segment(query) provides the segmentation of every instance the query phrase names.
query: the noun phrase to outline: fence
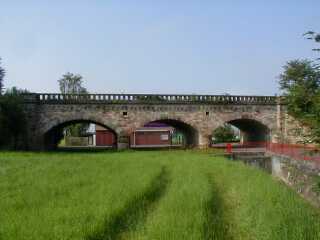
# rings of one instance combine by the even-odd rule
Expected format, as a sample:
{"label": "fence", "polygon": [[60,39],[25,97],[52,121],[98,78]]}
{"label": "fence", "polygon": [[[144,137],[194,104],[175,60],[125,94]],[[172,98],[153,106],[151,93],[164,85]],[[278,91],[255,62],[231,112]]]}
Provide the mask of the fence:
{"label": "fence", "polygon": [[270,143],[266,144],[266,149],[267,151],[281,155],[287,156],[293,159],[298,160],[303,160],[316,162],[320,164],[320,149],[314,146],[299,144],[293,144],[273,143]]}
{"label": "fence", "polygon": [[255,142],[231,143],[212,144],[211,147],[218,148],[222,148],[226,150],[226,152],[235,151],[247,152],[253,151],[252,148],[262,148],[269,152],[280,155],[286,156],[296,160],[301,160],[317,162],[320,165],[320,149],[315,146],[310,145],[298,144],[293,144],[275,143],[264,141],[259,141]]}

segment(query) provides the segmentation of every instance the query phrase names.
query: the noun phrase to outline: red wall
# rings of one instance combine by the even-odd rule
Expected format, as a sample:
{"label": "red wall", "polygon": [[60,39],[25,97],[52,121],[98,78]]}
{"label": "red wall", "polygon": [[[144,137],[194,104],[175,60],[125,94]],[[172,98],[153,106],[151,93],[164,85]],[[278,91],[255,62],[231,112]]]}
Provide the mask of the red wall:
{"label": "red wall", "polygon": [[[134,143],[133,136],[132,134],[131,140],[131,144],[140,145],[167,145],[171,144],[170,136],[169,132],[136,132],[135,135],[135,141]],[[169,135],[168,140],[161,140],[161,135],[165,135],[163,134]]]}
{"label": "red wall", "polygon": [[97,130],[96,133],[96,146],[111,146],[116,144],[116,141],[115,136],[111,131],[105,130]]}

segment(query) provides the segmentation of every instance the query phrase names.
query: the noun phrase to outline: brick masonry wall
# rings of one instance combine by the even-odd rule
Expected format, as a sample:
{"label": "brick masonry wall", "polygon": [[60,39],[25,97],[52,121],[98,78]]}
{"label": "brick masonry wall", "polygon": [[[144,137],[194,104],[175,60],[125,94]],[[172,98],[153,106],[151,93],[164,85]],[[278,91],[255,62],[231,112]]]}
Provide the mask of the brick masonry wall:
{"label": "brick masonry wall", "polygon": [[26,110],[28,114],[28,126],[30,134],[30,142],[33,148],[42,148],[43,137],[45,133],[54,127],[68,122],[83,120],[101,124],[110,128],[116,132],[120,141],[125,136],[129,136],[133,129],[141,127],[147,123],[153,121],[166,119],[170,119],[185,123],[194,129],[197,133],[197,144],[202,147],[207,146],[213,130],[226,122],[238,119],[250,119],[255,120],[269,128],[271,139],[276,142],[282,130],[277,123],[277,105],[245,105],[185,104],[26,104]]}

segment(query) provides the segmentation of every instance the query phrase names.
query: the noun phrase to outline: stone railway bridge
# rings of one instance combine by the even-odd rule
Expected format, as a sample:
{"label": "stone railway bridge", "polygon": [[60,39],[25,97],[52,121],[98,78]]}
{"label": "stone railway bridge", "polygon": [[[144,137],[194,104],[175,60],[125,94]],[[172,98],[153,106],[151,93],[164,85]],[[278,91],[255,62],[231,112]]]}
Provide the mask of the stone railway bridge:
{"label": "stone railway bridge", "polygon": [[128,148],[128,137],[134,129],[141,127],[150,122],[156,121],[166,123],[184,132],[186,136],[188,145],[196,147],[205,147],[209,145],[211,135],[213,130],[225,123],[229,123],[240,129],[245,141],[270,141],[275,142],[284,141],[291,142],[296,139],[290,133],[291,121],[286,112],[286,106],[281,102],[281,97],[269,96],[242,96],[220,95],[163,95],[141,94],[61,94],[33,93],[24,95],[24,108],[27,114],[28,142],[30,149],[36,150],[51,149],[55,148],[61,137],[61,129],[69,124],[83,122],[96,123],[113,131],[117,138],[117,148]]}

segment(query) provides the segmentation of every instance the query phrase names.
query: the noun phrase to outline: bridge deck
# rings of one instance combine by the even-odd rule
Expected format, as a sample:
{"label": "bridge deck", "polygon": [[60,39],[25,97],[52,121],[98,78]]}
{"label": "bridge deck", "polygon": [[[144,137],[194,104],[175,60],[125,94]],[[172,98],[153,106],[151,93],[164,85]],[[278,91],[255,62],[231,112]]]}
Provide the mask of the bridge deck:
{"label": "bridge deck", "polygon": [[94,103],[107,103],[111,104],[124,103],[160,103],[164,104],[177,103],[195,103],[218,104],[271,104],[273,105],[280,101],[280,97],[272,96],[244,96],[236,95],[185,95],[173,94],[175,95],[167,94],[70,94],[48,93],[33,93],[29,94],[24,94],[23,97],[25,102],[30,103],[55,104]]}

